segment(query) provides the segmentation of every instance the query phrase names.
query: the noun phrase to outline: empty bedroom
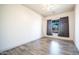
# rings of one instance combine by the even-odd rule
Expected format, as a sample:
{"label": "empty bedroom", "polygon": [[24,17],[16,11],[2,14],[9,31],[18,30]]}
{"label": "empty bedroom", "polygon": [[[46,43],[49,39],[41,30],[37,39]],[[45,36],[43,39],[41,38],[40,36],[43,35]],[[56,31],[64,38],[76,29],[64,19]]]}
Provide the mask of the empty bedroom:
{"label": "empty bedroom", "polygon": [[79,36],[78,37],[79,33],[79,25],[78,27],[79,19],[78,21],[79,17],[78,18],[79,14],[79,5],[77,4],[0,4],[0,55],[79,55],[79,38],[78,40]]}

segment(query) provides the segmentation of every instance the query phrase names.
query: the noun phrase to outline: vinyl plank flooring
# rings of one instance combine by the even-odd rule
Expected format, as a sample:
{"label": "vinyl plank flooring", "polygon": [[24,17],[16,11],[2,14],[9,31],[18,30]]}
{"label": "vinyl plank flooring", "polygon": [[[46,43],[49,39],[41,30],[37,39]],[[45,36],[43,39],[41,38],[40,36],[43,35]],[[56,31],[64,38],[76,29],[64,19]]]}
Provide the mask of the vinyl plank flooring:
{"label": "vinyl plank flooring", "polygon": [[74,41],[63,40],[59,39],[45,38],[41,38],[43,39],[36,40],[25,44],[12,49],[5,51],[1,53],[0,54],[1,55],[79,55],[79,52],[76,48],[73,42]]}

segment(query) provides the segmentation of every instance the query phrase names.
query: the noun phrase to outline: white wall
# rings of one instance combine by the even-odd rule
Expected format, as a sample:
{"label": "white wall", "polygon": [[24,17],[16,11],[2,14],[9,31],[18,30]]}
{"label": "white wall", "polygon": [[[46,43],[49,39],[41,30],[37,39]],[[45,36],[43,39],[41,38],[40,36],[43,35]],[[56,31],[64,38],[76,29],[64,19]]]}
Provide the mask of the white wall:
{"label": "white wall", "polygon": [[42,24],[42,16],[27,8],[21,5],[0,5],[0,52],[4,51],[5,50],[10,49],[25,43],[35,40],[41,38],[42,35],[41,34],[42,30],[41,32]]}
{"label": "white wall", "polygon": [[[75,19],[74,11],[68,11],[70,12],[65,12],[60,14],[49,16],[45,17],[43,20],[43,36],[55,38],[65,39],[70,40],[74,40],[74,33],[75,29],[74,31],[75,25],[74,26],[75,21],[74,23]],[[61,17],[66,17],[64,16],[69,16],[69,29],[70,37],[69,38],[63,37],[57,37],[51,36],[47,36],[46,32],[47,30],[47,20],[51,19],[54,20],[59,19]]]}
{"label": "white wall", "polygon": [[78,49],[79,51],[79,5],[76,5],[75,10],[75,42],[76,46]]}

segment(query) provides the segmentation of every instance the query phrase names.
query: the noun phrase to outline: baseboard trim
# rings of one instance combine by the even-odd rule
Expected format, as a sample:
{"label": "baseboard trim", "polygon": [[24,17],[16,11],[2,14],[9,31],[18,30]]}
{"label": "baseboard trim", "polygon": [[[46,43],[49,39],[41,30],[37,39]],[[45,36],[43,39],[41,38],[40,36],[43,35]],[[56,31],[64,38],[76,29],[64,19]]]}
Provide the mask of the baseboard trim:
{"label": "baseboard trim", "polygon": [[58,37],[48,36],[44,36],[41,38],[51,38],[56,39],[65,40],[74,41],[69,38],[62,37]]}
{"label": "baseboard trim", "polygon": [[25,44],[27,44],[36,40],[38,40],[42,38],[41,36],[40,38],[32,40],[33,41],[26,42],[13,47],[8,48],[1,50],[0,49],[0,53],[10,50],[16,48]]}

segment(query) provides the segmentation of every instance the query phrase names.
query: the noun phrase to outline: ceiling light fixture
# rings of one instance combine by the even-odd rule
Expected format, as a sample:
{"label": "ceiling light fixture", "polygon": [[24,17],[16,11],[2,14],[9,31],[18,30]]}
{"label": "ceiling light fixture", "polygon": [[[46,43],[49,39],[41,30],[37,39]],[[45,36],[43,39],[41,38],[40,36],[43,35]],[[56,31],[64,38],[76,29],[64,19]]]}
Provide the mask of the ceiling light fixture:
{"label": "ceiling light fixture", "polygon": [[62,5],[56,4],[52,4],[48,5],[47,9],[48,7],[48,11],[52,11],[57,9]]}

